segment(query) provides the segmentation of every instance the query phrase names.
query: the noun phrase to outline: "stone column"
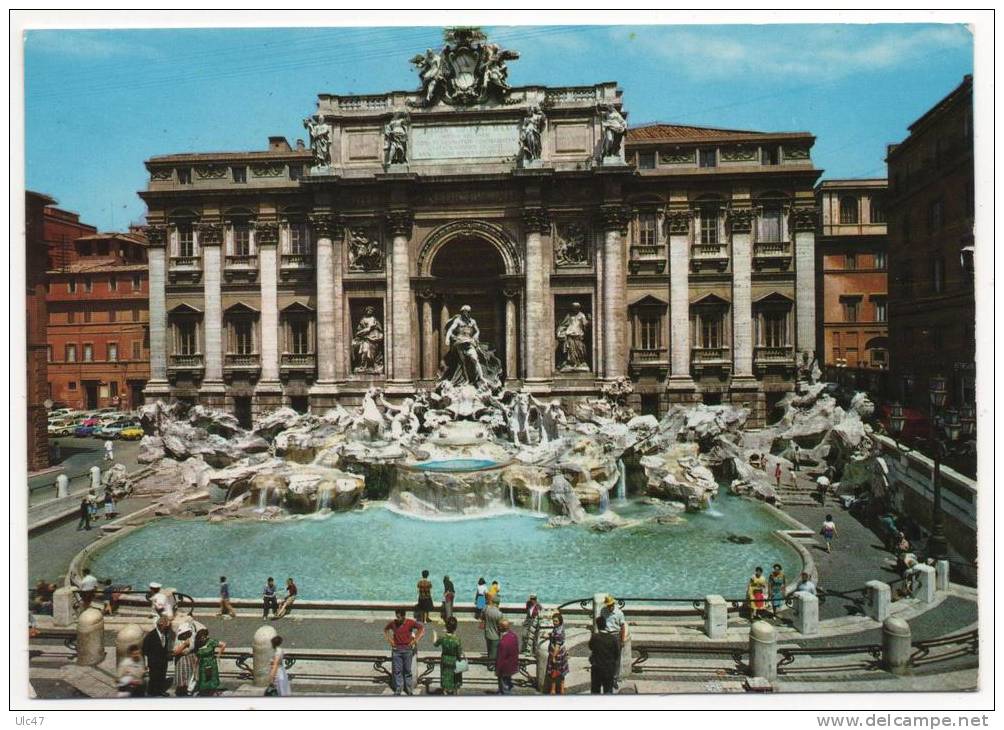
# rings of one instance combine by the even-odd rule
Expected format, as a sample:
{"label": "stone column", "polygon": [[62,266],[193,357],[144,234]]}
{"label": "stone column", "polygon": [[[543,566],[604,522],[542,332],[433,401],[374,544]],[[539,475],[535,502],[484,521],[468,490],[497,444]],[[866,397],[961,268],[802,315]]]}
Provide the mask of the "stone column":
{"label": "stone column", "polygon": [[336,277],[335,264],[341,249],[333,242],[340,236],[341,230],[337,217],[329,213],[316,213],[309,216],[314,240],[317,312],[316,317],[316,343],[317,379],[310,391],[313,400],[323,407],[334,405],[333,397],[337,391],[335,384],[338,378],[338,346],[340,323],[336,315],[336,303],[341,296],[336,290],[341,288],[341,277]]}
{"label": "stone column", "polygon": [[696,387],[690,373],[691,354],[689,304],[689,273],[690,227],[693,213],[688,209],[675,209],[667,211],[666,217],[669,234],[670,314],[670,376],[667,382],[667,389],[670,393],[670,400],[677,402],[691,400]]}
{"label": "stone column", "polygon": [[505,339],[506,343],[505,356],[505,374],[507,380],[518,380],[518,351],[519,347],[517,317],[517,304],[518,290],[512,289],[504,289],[503,293],[505,297]]}
{"label": "stone column", "polygon": [[533,392],[546,392],[553,368],[553,353],[549,352],[544,330],[551,325],[546,316],[548,310],[547,301],[550,296],[549,266],[543,255],[541,235],[550,226],[545,212],[541,207],[524,210],[524,227],[526,239],[525,272],[525,325],[523,329],[526,339],[525,382]]}
{"label": "stone column", "polygon": [[204,294],[204,312],[203,316],[204,340],[204,378],[200,390],[200,397],[204,404],[214,407],[224,406],[225,387],[223,383],[223,321],[221,288],[223,263],[222,250],[222,226],[215,223],[208,223],[199,225],[198,234],[198,243],[202,257]]}
{"label": "stone column", "polygon": [[753,376],[753,335],[751,285],[752,261],[752,241],[751,236],[753,217],[751,208],[737,208],[731,210],[729,218],[731,228],[733,296],[732,306],[733,314],[733,335],[732,340],[734,361],[733,382],[737,380],[751,380]]}
{"label": "stone column", "polygon": [[413,390],[412,352],[412,301],[410,255],[410,241],[413,219],[412,213],[406,209],[388,212],[387,219],[388,229],[393,237],[390,267],[391,290],[390,295],[393,346],[389,358],[385,355],[385,362],[390,362],[390,374],[389,387],[391,391],[406,392]]}
{"label": "stone column", "polygon": [[261,368],[261,375],[255,390],[256,415],[279,408],[282,403],[282,388],[279,378],[279,328],[278,305],[278,263],[277,259],[278,225],[274,222],[257,222],[254,232],[255,242],[259,264],[260,296],[261,303],[259,349]]}
{"label": "stone column", "polygon": [[808,353],[810,363],[816,349],[815,242],[815,235],[817,220],[817,209],[813,206],[799,206],[791,209],[791,227],[794,232],[795,301],[795,348],[798,362],[801,362],[803,353]]}
{"label": "stone column", "polygon": [[169,397],[170,391],[167,379],[167,361],[168,357],[167,338],[166,288],[167,250],[167,230],[164,225],[147,226],[145,231],[149,244],[148,250],[149,292],[150,373],[150,377],[144,389],[144,397],[149,400],[161,399]]}
{"label": "stone column", "polygon": [[432,379],[436,377],[438,366],[438,330],[434,327],[433,304],[433,299],[437,294],[430,290],[424,290],[418,293],[421,302],[422,367],[421,372],[421,379]]}
{"label": "stone column", "polygon": [[603,378],[611,380],[625,375],[627,359],[626,344],[626,266],[623,237],[626,233],[629,217],[627,209],[617,204],[602,207],[601,218],[604,234],[603,259],[604,274],[602,284],[604,329],[603,338]]}

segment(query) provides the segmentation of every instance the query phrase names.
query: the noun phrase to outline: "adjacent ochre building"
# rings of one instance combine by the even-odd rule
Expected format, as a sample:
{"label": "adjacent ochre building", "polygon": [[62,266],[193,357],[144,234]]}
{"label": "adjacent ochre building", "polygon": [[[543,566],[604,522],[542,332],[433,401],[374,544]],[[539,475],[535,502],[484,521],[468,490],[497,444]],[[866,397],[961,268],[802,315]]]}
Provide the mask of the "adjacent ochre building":
{"label": "adjacent ochre building", "polygon": [[[372,384],[401,396],[435,384],[445,350],[444,329],[467,304],[508,380],[544,397],[571,399],[597,395],[604,383],[625,375],[635,381],[634,405],[655,414],[676,400],[750,403],[758,420],[793,385],[799,363],[811,361],[816,345],[815,296],[816,178],[809,133],[766,133],[659,124],[627,129],[621,92],[613,82],[581,87],[507,87],[505,61],[517,56],[468,31],[453,31],[444,50],[415,60],[422,74],[422,90],[356,97],[322,94],[308,127],[310,145],[272,138],[266,151],[156,156],[146,162],[151,181],[141,194],[148,206],[151,375],[145,394],[227,407],[243,420],[283,404],[302,410],[358,401]],[[587,315],[583,345],[570,356],[565,325],[576,310]]]}
{"label": "adjacent ochre building", "polygon": [[817,240],[817,314],[819,363],[829,380],[837,380],[876,392],[882,389],[889,366],[888,321],[888,259],[885,205],[887,186],[886,179],[852,179],[848,180],[825,180],[817,187],[817,197],[821,213],[820,231]]}
{"label": "adjacent ochre building", "polygon": [[889,291],[890,351],[894,394],[910,405],[925,410],[929,408],[928,392],[932,375],[945,376],[949,390],[949,404],[957,408],[975,402],[975,372],[974,203],[973,92],[971,76],[966,76],[961,84],[910,126],[908,138],[888,150],[889,198],[887,204],[889,224]]}

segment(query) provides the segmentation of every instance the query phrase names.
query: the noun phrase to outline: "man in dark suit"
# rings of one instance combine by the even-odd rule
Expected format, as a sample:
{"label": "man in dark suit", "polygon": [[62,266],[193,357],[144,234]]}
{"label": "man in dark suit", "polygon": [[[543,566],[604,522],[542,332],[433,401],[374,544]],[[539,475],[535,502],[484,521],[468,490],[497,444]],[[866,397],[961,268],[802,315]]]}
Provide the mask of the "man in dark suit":
{"label": "man in dark suit", "polygon": [[142,653],[146,660],[149,673],[148,692],[150,696],[167,696],[167,671],[172,655],[174,639],[174,633],[171,628],[171,620],[165,616],[160,616],[153,630],[148,633],[144,638],[142,646]]}

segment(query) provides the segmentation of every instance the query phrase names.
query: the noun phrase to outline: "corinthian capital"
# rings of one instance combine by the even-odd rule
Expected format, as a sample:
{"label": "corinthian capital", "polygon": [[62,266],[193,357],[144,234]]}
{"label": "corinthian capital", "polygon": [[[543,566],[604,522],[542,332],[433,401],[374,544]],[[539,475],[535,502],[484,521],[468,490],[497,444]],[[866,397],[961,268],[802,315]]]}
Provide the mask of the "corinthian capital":
{"label": "corinthian capital", "polygon": [[150,247],[164,247],[167,242],[167,227],[163,225],[148,225],[143,229]]}
{"label": "corinthian capital", "polygon": [[818,218],[818,209],[814,206],[796,206],[791,209],[790,218],[792,229],[799,232],[810,231],[815,231]]}
{"label": "corinthian capital", "polygon": [[523,211],[523,219],[524,227],[527,233],[538,233],[545,234],[550,231],[550,222],[548,214],[546,210],[542,208],[528,208]]}
{"label": "corinthian capital", "polygon": [[689,228],[693,213],[690,209],[671,209],[666,211],[665,216],[667,229],[670,235],[685,235],[689,233]]}
{"label": "corinthian capital", "polygon": [[207,246],[219,245],[222,240],[222,226],[217,223],[200,223],[198,227],[199,241],[200,245]]}
{"label": "corinthian capital", "polygon": [[730,228],[733,233],[748,233],[752,231],[753,213],[752,208],[747,207],[728,208],[728,221]]}
{"label": "corinthian capital", "polygon": [[315,234],[318,238],[323,238],[334,239],[340,237],[342,229],[342,224],[339,216],[333,213],[321,212],[316,212],[309,215],[310,224]]}
{"label": "corinthian capital", "polygon": [[631,210],[625,206],[619,205],[605,205],[600,208],[599,215],[600,225],[607,231],[617,230],[622,234],[626,234],[631,216]]}
{"label": "corinthian capital", "polygon": [[413,213],[408,210],[395,210],[387,213],[386,217],[386,221],[388,229],[393,236],[399,236],[410,237],[413,223]]}
{"label": "corinthian capital", "polygon": [[278,224],[273,221],[258,221],[255,225],[254,232],[256,245],[275,245],[278,240]]}

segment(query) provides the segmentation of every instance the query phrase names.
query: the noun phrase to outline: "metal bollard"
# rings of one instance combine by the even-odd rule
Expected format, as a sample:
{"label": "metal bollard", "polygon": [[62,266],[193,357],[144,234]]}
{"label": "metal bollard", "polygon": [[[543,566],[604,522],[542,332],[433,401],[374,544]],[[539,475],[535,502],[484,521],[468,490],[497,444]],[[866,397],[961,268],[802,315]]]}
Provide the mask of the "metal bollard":
{"label": "metal bollard", "polygon": [[74,618],[73,604],[75,592],[72,587],[62,587],[55,590],[53,594],[53,616],[54,624],[58,626],[69,626],[73,624]]}
{"label": "metal bollard", "polygon": [[727,605],[725,599],[720,595],[709,595],[705,597],[704,620],[704,632],[708,638],[715,640],[722,639],[727,635]]}
{"label": "metal bollard", "polygon": [[941,591],[946,591],[950,589],[950,564],[948,560],[938,560],[935,566],[936,576],[936,590]]}
{"label": "metal bollard", "polygon": [[819,608],[817,595],[802,591],[794,592],[793,616],[795,630],[804,635],[812,635],[818,633],[819,623]]}
{"label": "metal bollard", "polygon": [[115,642],[116,656],[116,668],[122,660],[128,656],[128,650],[131,645],[142,645],[144,637],[144,631],[138,624],[127,624],[118,631]]}
{"label": "metal bollard", "polygon": [[58,475],[56,480],[57,498],[66,498],[69,494],[69,478],[64,474]]}
{"label": "metal bollard", "polygon": [[764,621],[757,621],[751,626],[749,647],[750,657],[750,672],[752,677],[760,677],[771,681],[777,678],[777,643],[776,632],[773,626]]}
{"label": "metal bollard", "polygon": [[92,466],[90,469],[90,488],[96,492],[101,487],[101,469],[97,466]]}
{"label": "metal bollard", "polygon": [[885,668],[892,673],[900,674],[908,671],[910,658],[912,651],[910,625],[904,620],[897,617],[890,617],[885,620],[882,629],[882,661]]}
{"label": "metal bollard", "polygon": [[253,663],[254,686],[265,687],[270,683],[268,679],[271,661],[274,653],[270,640],[278,634],[274,626],[264,625],[255,632],[253,639]]}
{"label": "metal bollard", "polygon": [[884,622],[889,615],[891,600],[891,591],[889,585],[881,581],[875,580],[866,582],[866,613],[868,617],[879,622]]}
{"label": "metal bollard", "polygon": [[101,611],[95,608],[88,608],[81,613],[77,621],[77,636],[76,640],[77,658],[77,664],[89,666],[93,666],[101,663],[105,656],[105,649],[103,643],[104,617]]}

